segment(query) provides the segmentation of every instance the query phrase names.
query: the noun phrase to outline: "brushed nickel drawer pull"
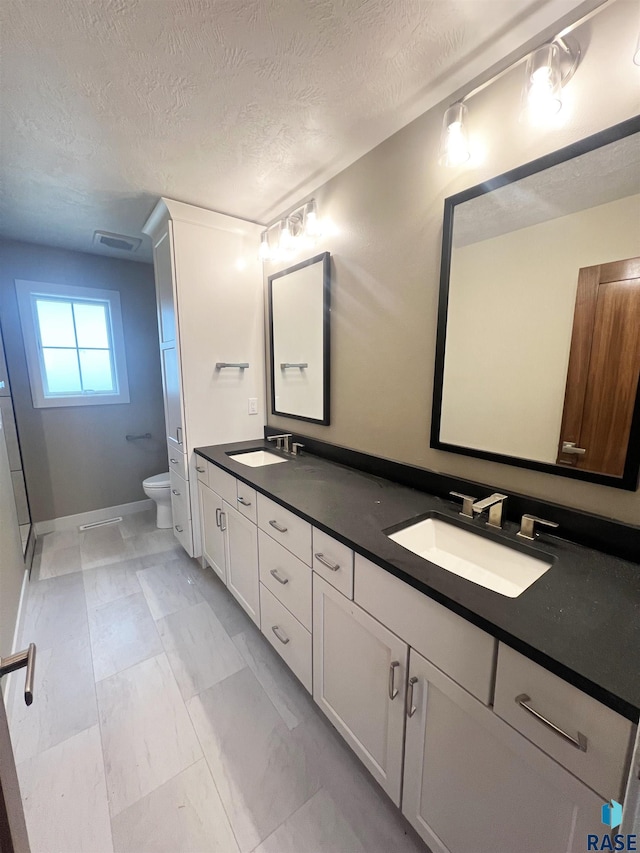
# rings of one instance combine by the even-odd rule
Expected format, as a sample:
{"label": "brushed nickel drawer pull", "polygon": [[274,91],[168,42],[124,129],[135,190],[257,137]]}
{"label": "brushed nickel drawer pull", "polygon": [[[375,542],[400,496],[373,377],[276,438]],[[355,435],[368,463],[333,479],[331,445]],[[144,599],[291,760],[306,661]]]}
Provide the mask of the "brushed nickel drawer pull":
{"label": "brushed nickel drawer pull", "polygon": [[340,569],[340,565],[336,563],[333,563],[326,558],[323,553],[317,553],[314,555],[319,562],[332,571],[337,571]]}
{"label": "brushed nickel drawer pull", "polygon": [[216,526],[221,529],[221,520],[220,518],[222,510],[218,507],[217,506],[215,511],[216,519]]}
{"label": "brushed nickel drawer pull", "polygon": [[281,631],[280,627],[277,625],[272,627],[271,629],[280,642],[286,645],[290,642],[290,639],[284,635]]}
{"label": "brushed nickel drawer pull", "polygon": [[24,692],[24,699],[27,706],[31,705],[33,701],[34,679],[35,669],[36,647],[34,643],[30,643],[27,649],[4,658],[0,658],[0,677],[8,674],[26,666],[26,672]]}
{"label": "brushed nickel drawer pull", "polygon": [[184,529],[183,527],[179,525],[175,525],[175,528],[178,533],[182,533]]}
{"label": "brushed nickel drawer pull", "polygon": [[389,677],[388,692],[390,700],[394,700],[398,694],[398,690],[395,686],[395,669],[400,666],[400,661],[392,661],[390,665],[389,672]]}
{"label": "brushed nickel drawer pull", "polygon": [[178,460],[174,458],[170,458],[169,462],[170,461],[173,464],[178,464]]}
{"label": "brushed nickel drawer pull", "polygon": [[277,569],[271,569],[270,573],[280,584],[285,585],[289,582],[289,578],[281,578],[281,577],[278,573]]}
{"label": "brushed nickel drawer pull", "polygon": [[180,496],[180,492],[178,490],[174,489],[172,489],[172,494],[176,496]]}
{"label": "brushed nickel drawer pull", "polygon": [[251,501],[247,501],[244,497],[240,496],[237,499],[240,504],[246,507],[252,506],[251,505]]}
{"label": "brushed nickel drawer pull", "polygon": [[418,682],[418,678],[414,676],[409,678],[408,686],[407,709],[407,715],[410,719],[416,713],[417,707],[413,705],[414,685]]}
{"label": "brushed nickel drawer pull", "polygon": [[206,469],[202,467],[196,465],[196,471],[199,473],[205,473]]}
{"label": "brushed nickel drawer pull", "polygon": [[226,520],[227,514],[226,512],[221,510],[220,513],[220,517],[221,521],[220,526],[221,531],[226,531],[227,529]]}
{"label": "brushed nickel drawer pull", "polygon": [[288,528],[286,527],[281,526],[278,522],[274,520],[270,520],[269,525],[271,526],[278,531],[278,532],[283,533],[287,532]]}
{"label": "brushed nickel drawer pull", "polygon": [[561,729],[541,714],[528,704],[531,700],[531,697],[524,693],[519,695],[514,699],[517,704],[537,719],[545,726],[576,748],[583,752],[587,753],[587,737],[578,731],[576,738]]}

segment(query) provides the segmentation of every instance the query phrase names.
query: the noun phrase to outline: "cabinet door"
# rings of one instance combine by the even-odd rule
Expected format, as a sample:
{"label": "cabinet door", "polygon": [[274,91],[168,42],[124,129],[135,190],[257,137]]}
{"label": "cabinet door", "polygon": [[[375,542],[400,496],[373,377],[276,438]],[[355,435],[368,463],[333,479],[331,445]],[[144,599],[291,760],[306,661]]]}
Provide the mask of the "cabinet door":
{"label": "cabinet door", "polygon": [[163,386],[165,402],[165,416],[167,431],[168,444],[184,452],[184,444],[180,366],[177,350],[175,347],[169,347],[161,350]]}
{"label": "cabinet door", "polygon": [[255,623],[260,627],[259,604],[259,579],[257,526],[223,500],[222,522],[225,533],[227,552],[227,587]]}
{"label": "cabinet door", "polygon": [[584,852],[588,833],[600,833],[600,798],[412,649],[410,655],[407,701],[407,720],[402,810],[434,853],[559,853]]}
{"label": "cabinet door", "polygon": [[160,345],[170,344],[176,342],[176,317],[174,297],[174,278],[175,278],[172,241],[172,226],[169,220],[154,244],[154,268],[156,288]]}
{"label": "cabinet door", "polygon": [[404,706],[408,648],[399,638],[314,573],[313,585],[313,663],[314,699],[397,806],[400,804],[404,726]]}
{"label": "cabinet door", "polygon": [[212,568],[225,584],[227,583],[225,539],[221,515],[223,508],[222,498],[201,483],[199,489],[201,521],[201,534],[203,555]]}

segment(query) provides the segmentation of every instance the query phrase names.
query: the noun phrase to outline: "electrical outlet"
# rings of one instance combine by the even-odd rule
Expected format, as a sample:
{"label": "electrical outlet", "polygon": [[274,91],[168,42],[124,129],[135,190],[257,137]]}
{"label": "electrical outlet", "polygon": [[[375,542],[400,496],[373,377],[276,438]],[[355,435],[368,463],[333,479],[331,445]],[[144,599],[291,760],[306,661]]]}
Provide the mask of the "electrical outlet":
{"label": "electrical outlet", "polygon": [[248,398],[248,415],[258,415],[258,398]]}

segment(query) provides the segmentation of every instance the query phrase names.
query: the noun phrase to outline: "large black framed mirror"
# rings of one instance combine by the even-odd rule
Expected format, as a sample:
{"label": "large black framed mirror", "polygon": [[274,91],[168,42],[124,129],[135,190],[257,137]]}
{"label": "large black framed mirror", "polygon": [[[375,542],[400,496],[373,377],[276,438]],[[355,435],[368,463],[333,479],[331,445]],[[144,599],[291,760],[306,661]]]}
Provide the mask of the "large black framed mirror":
{"label": "large black framed mirror", "polygon": [[271,409],[273,414],[324,425],[330,424],[330,254],[326,252],[268,276],[268,289],[270,344]]}
{"label": "large black framed mirror", "polygon": [[630,490],[637,489],[640,460],[640,126],[638,116],[445,200],[431,439],[434,448]]}

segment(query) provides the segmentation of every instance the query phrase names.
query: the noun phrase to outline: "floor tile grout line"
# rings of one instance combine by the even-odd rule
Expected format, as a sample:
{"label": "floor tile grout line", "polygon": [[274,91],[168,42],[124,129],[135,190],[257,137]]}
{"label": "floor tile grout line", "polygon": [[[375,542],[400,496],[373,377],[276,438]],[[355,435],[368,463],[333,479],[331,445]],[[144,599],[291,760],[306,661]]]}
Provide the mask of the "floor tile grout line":
{"label": "floor tile grout line", "polygon": [[218,787],[216,777],[209,761],[201,739],[192,717],[191,712],[186,700],[183,699],[184,704],[191,723],[202,752],[203,757],[210,775],[220,803],[235,841],[239,853],[243,852],[240,844],[232,821]]}

